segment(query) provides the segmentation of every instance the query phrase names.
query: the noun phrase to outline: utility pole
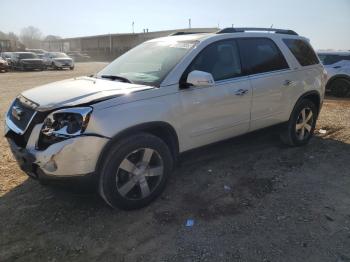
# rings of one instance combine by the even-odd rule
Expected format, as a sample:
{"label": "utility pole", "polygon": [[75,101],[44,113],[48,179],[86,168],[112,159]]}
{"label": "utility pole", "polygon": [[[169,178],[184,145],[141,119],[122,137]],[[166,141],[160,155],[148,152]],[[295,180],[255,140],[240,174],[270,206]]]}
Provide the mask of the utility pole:
{"label": "utility pole", "polygon": [[191,17],[189,20],[189,29],[191,29]]}
{"label": "utility pole", "polygon": [[132,31],[134,35],[134,24],[135,24],[133,20],[132,25]]}

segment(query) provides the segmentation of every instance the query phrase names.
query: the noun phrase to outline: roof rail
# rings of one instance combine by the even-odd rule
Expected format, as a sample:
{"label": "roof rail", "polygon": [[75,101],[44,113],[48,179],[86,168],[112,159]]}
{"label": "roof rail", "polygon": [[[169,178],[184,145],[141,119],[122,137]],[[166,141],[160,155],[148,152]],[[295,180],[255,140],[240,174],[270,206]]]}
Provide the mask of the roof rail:
{"label": "roof rail", "polygon": [[273,32],[279,34],[298,35],[295,31],[286,29],[265,28],[236,28],[233,27],[229,28],[225,28],[218,31],[217,34],[228,33],[240,33],[250,31],[258,31],[258,32],[262,31],[269,32]]}
{"label": "roof rail", "polygon": [[189,32],[183,31],[179,31],[177,32],[171,33],[169,36],[185,35],[192,34],[207,33],[209,32]]}

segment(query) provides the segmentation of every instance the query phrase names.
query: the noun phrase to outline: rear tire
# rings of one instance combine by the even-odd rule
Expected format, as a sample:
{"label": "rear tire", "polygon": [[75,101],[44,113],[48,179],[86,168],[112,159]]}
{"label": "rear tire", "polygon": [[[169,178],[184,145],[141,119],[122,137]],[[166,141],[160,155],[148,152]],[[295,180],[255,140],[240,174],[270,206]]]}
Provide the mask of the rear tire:
{"label": "rear tire", "polygon": [[350,81],[344,78],[340,78],[333,81],[332,81],[330,89],[331,89],[331,94],[337,97],[345,97],[350,95]]}
{"label": "rear tire", "polygon": [[318,111],[316,105],[311,101],[307,99],[303,99],[297,103],[294,108],[291,115],[289,121],[285,125],[281,133],[280,137],[283,143],[290,146],[301,146],[307,144],[312,137],[314,132],[318,115]]}
{"label": "rear tire", "polygon": [[173,158],[167,145],[159,138],[150,134],[144,133],[140,133],[121,140],[114,143],[103,157],[100,171],[99,186],[99,192],[102,197],[111,207],[123,209],[127,210],[141,208],[147,205],[160,195],[164,189],[169,175],[173,167]]}

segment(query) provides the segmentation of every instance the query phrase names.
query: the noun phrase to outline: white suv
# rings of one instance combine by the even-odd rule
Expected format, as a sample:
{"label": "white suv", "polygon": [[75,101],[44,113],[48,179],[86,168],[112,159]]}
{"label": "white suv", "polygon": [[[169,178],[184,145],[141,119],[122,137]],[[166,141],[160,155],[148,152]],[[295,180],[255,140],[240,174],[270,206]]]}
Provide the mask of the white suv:
{"label": "white suv", "polygon": [[101,195],[110,206],[127,209],[138,208],[146,205],[161,193],[180,153],[212,143],[276,124],[283,124],[282,140],[289,145],[298,146],[306,144],[312,136],[323,100],[325,88],[325,71],[308,41],[291,30],[247,28],[228,28],[215,33],[172,36],[151,40],[140,45],[121,56],[93,77],[82,77],[58,82],[25,91],[15,99],[9,110],[6,120],[6,136],[21,167],[28,175],[40,179],[91,176]]}
{"label": "white suv", "polygon": [[43,55],[43,61],[45,65],[47,68],[50,67],[53,69],[61,69],[68,68],[71,70],[75,69],[74,68],[74,64],[73,59],[68,56],[67,54],[59,52],[48,52]]}
{"label": "white suv", "polygon": [[337,51],[329,52],[324,51],[318,53],[318,55],[325,68],[327,72],[326,90],[332,94],[339,97],[350,96],[350,51],[346,52],[346,51],[341,52]]}

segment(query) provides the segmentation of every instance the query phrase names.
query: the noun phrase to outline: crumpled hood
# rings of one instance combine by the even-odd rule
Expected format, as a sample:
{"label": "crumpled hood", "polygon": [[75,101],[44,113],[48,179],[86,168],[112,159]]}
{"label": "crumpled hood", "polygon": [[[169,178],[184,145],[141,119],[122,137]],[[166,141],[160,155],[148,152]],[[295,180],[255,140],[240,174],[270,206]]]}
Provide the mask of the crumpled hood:
{"label": "crumpled hood", "polygon": [[80,77],[78,78],[65,80],[48,84],[24,91],[22,95],[26,98],[39,105],[37,110],[42,111],[50,110],[55,108],[78,105],[88,103],[94,101],[102,101],[113,97],[125,95],[135,92],[154,88],[154,87],[142,85],[132,84],[109,80],[86,77]]}

